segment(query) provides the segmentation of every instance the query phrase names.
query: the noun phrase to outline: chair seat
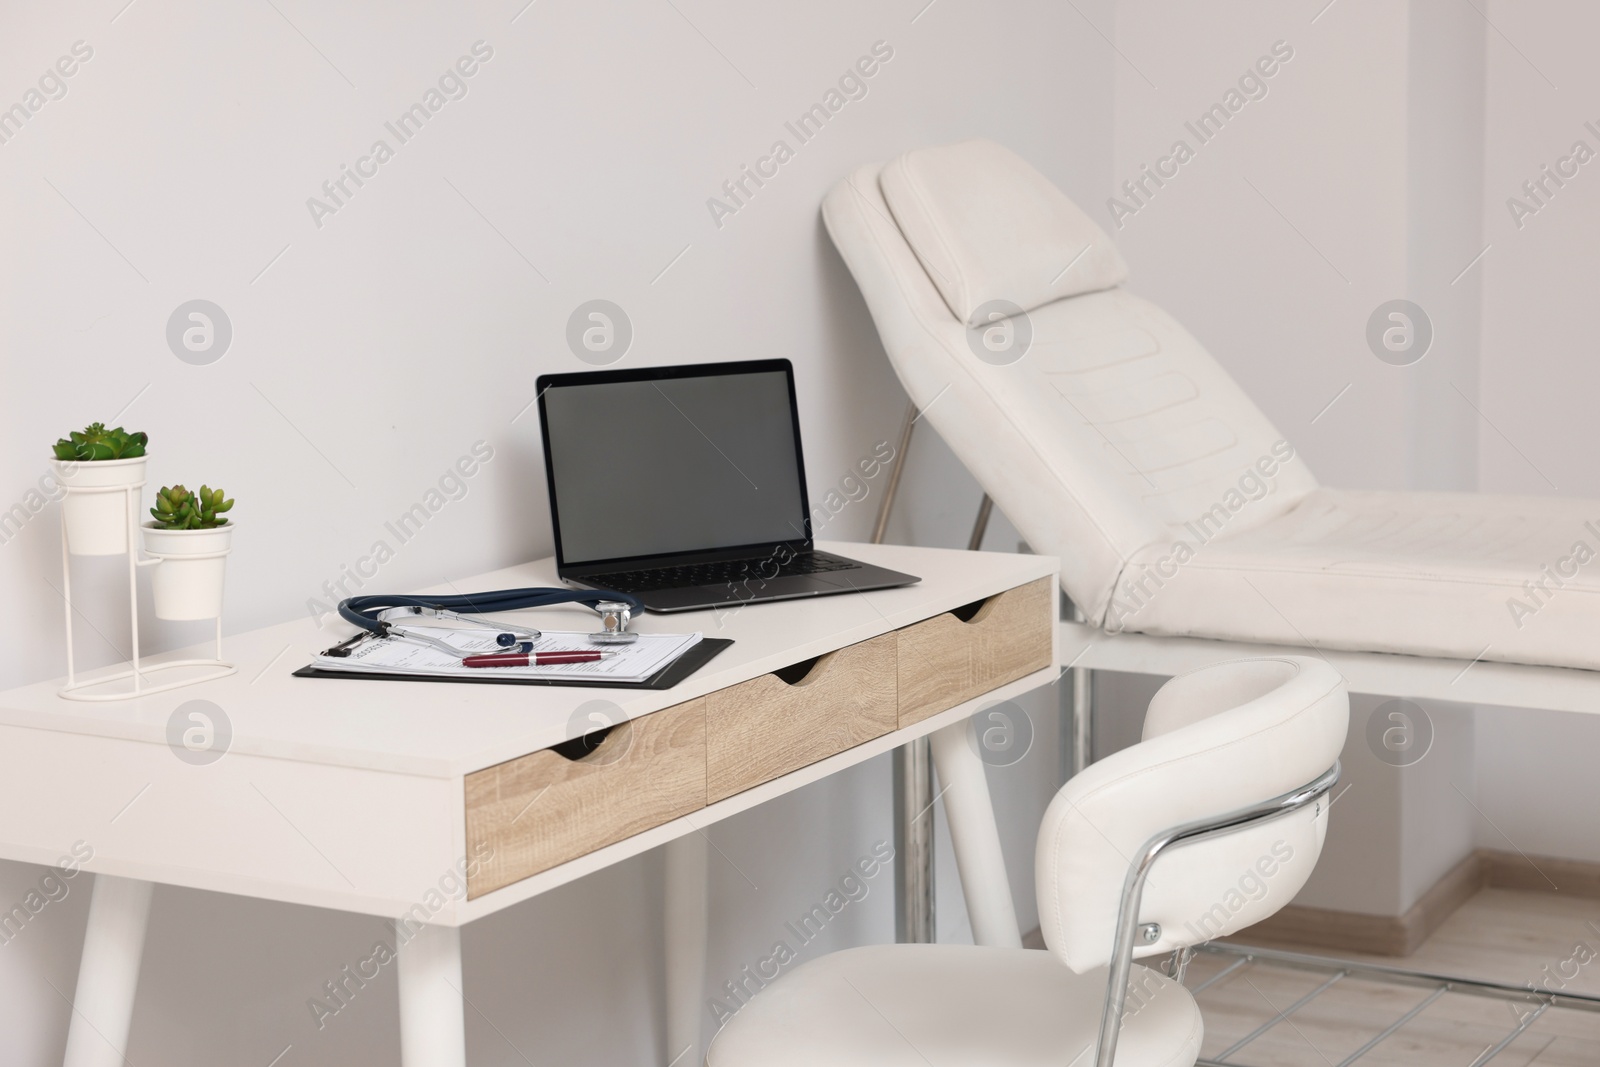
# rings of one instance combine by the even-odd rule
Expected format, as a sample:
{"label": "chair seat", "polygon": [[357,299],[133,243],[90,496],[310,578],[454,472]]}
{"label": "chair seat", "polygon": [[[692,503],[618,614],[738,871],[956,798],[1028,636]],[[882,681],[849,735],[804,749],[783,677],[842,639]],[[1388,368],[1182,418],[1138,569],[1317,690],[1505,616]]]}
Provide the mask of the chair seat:
{"label": "chair seat", "polygon": [[[1104,969],[1076,975],[1048,952],[951,945],[889,945],[840,951],[803,965],[759,993],[717,1034],[706,1061],[709,1067],[1085,1067],[1092,1064],[1106,986]],[[1198,1008],[1187,990],[1156,972],[1136,965],[1116,1059],[1117,1067],[1193,1067],[1204,1032]]]}
{"label": "chair seat", "polygon": [[[1316,489],[1281,516],[1232,536],[1220,511],[1217,524],[1175,530],[1174,541],[1141,549],[1125,568],[1106,616],[1107,629],[1171,635],[1569,667],[1600,669],[1600,501],[1460,493],[1380,492]],[[1189,545],[1194,556],[1181,563],[1173,551],[1177,541]]]}

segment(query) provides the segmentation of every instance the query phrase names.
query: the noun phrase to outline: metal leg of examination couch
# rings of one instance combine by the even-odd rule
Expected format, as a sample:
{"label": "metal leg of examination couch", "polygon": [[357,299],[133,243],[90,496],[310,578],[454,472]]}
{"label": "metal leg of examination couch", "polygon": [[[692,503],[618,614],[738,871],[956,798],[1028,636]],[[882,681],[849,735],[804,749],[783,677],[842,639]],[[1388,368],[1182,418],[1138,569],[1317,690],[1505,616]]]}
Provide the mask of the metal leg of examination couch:
{"label": "metal leg of examination couch", "polygon": [[[1094,710],[1093,671],[1086,667],[1073,667],[1069,669],[1071,688],[1069,777],[1081,773],[1093,760],[1093,718]],[[1085,617],[1074,604],[1071,609],[1072,621],[1083,622]]]}
{"label": "metal leg of examination couch", "polygon": [[[895,862],[897,886],[896,937],[900,943],[931,943],[936,940],[933,848],[935,799],[943,801],[962,889],[976,945],[1021,948],[1020,932],[1006,872],[984,764],[970,741],[970,721],[961,720],[896,750],[894,768]],[[934,791],[935,769],[941,789]]]}
{"label": "metal leg of examination couch", "polygon": [[[934,833],[934,794],[932,757],[929,739],[922,738],[897,748],[893,754],[893,791],[896,904],[896,941],[903,943],[931,943],[935,938],[933,863]],[[919,414],[915,402],[908,404],[899,435],[898,446],[879,507],[871,542],[878,545],[884,541]]]}

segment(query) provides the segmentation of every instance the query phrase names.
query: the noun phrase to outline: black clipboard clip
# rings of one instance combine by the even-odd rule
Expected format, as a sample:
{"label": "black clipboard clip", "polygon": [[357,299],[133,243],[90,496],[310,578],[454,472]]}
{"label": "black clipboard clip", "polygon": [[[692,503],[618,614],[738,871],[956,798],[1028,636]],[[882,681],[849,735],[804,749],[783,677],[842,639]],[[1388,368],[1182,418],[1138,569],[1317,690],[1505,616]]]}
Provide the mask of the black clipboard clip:
{"label": "black clipboard clip", "polygon": [[371,635],[366,632],[360,632],[344,641],[324,651],[321,655],[337,658],[347,658],[360,643]]}

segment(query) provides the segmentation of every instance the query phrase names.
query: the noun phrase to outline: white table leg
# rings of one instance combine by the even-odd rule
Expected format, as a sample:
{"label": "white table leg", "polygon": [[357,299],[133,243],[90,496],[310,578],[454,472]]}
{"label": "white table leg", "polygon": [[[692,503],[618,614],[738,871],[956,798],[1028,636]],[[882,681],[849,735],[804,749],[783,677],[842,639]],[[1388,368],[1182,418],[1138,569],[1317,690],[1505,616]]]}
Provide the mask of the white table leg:
{"label": "white table leg", "polygon": [[124,1064],[153,886],[150,882],[99,874],[95,876],[64,1060],[65,1067],[120,1067]]}
{"label": "white table leg", "polygon": [[666,978],[666,1063],[671,1067],[702,1067],[701,1043],[707,964],[708,916],[708,844],[702,833],[692,833],[669,842],[665,847],[665,902],[664,947]]}
{"label": "white table leg", "polygon": [[942,794],[959,873],[976,944],[981,946],[1021,948],[1021,938],[983,763],[969,739],[970,722],[965,720],[940,729],[931,735],[933,758],[943,788]]}
{"label": "white table leg", "polygon": [[[460,928],[437,926],[416,928],[409,923],[397,935],[402,1067],[466,1067]],[[407,940],[407,929],[415,931]]]}

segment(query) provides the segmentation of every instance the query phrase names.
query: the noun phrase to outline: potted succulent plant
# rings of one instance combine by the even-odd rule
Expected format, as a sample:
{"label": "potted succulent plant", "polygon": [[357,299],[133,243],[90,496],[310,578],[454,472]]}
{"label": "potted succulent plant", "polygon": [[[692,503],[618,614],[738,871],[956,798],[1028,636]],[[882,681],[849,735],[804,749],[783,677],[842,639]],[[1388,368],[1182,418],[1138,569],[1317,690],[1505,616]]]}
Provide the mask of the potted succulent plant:
{"label": "potted succulent plant", "polygon": [[152,586],[155,616],[167,620],[194,620],[214,618],[221,614],[226,557],[231,548],[233,526],[223,514],[233,508],[234,500],[226,498],[223,490],[203,486],[193,493],[181,485],[161,488],[151,514],[155,520],[144,524],[141,533],[145,553],[162,561],[153,569]]}
{"label": "potted succulent plant", "polygon": [[116,555],[129,551],[128,534],[131,524],[129,493],[144,483],[145,474],[147,434],[140,432],[129,433],[119,426],[109,430],[98,422],[55,442],[53,467],[56,478],[65,491],[63,517],[69,552],[79,555]]}

